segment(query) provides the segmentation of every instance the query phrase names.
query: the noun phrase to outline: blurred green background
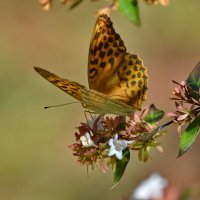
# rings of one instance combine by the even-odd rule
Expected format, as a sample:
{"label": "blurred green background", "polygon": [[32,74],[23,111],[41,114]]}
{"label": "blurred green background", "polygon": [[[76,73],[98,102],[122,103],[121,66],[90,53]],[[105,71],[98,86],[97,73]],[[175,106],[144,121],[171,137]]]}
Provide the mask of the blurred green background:
{"label": "blurred green background", "polygon": [[[171,126],[166,136],[161,139],[164,150],[162,154],[153,149],[151,153],[151,159],[145,164],[138,161],[136,154],[132,153],[130,162],[123,178],[117,188],[110,190],[112,183],[112,172],[104,175],[97,169],[91,172],[88,179],[85,168],[78,165],[68,146],[74,142],[75,127],[79,125],[79,122],[84,120],[83,108],[77,104],[44,111],[43,106],[52,105],[74,101],[71,97],[56,88],[43,79],[33,70],[33,66],[40,66],[66,78],[87,85],[87,60],[89,43],[95,22],[94,14],[97,9],[107,5],[105,1],[94,2],[86,1],[70,12],[56,0],[50,13],[41,11],[38,1],[0,1],[0,82],[0,123],[1,127],[0,140],[0,199],[9,200],[55,200],[102,199],[106,200],[111,199],[119,200],[129,195],[140,180],[153,171],[159,171],[174,183],[183,187],[190,186],[198,187],[200,183],[200,162],[199,158],[200,144],[199,137],[191,150],[180,159],[176,159],[178,147],[178,135],[175,126]],[[141,3],[140,8],[142,20],[142,25],[139,29],[117,12],[113,13],[112,18],[116,31],[121,35],[129,52],[139,54],[148,70],[149,77],[149,86],[148,99],[145,104],[153,103],[167,112],[174,110],[174,104],[169,99],[172,94],[173,85],[170,80],[180,81],[187,78],[188,74],[200,60],[200,28],[199,24],[200,18],[200,0],[173,0],[168,7],[151,6]]]}

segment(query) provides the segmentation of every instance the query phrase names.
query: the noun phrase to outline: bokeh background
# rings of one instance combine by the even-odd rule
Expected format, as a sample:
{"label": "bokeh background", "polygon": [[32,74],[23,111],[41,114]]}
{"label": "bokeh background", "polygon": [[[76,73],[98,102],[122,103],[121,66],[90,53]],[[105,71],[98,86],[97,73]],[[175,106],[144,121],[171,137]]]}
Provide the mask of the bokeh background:
{"label": "bokeh background", "polygon": [[[166,136],[161,139],[164,150],[162,154],[153,149],[151,153],[151,159],[145,164],[138,161],[136,154],[131,153],[131,159],[123,178],[117,188],[110,190],[113,178],[110,170],[107,175],[103,174],[97,169],[91,172],[88,179],[85,168],[78,165],[68,146],[75,141],[74,135],[75,129],[84,118],[83,108],[78,104],[46,110],[42,106],[53,105],[74,101],[71,97],[56,88],[43,79],[33,70],[33,66],[40,66],[67,78],[87,85],[87,60],[89,44],[95,21],[95,11],[106,5],[105,1],[90,2],[86,1],[72,11],[68,11],[66,7],[60,5],[59,1],[55,1],[51,12],[45,12],[41,10],[37,0],[29,1],[22,0],[20,1],[0,1],[0,117],[0,199],[9,200],[69,200],[114,199],[119,200],[129,195],[138,182],[150,173],[156,171],[170,179],[172,183],[184,187],[193,187],[198,188],[200,184],[200,162],[199,158],[200,144],[199,137],[191,150],[181,158],[176,159],[178,148],[178,135],[175,126],[169,127]],[[130,52],[139,54],[148,70],[149,77],[149,88],[147,104],[153,103],[167,112],[174,110],[174,104],[169,99],[172,94],[173,85],[171,80],[181,81],[187,78],[188,74],[200,60],[200,28],[199,24],[200,16],[200,0],[173,0],[168,7],[156,6],[151,6],[141,3],[140,8],[142,20],[142,26],[138,28],[116,11],[111,17],[116,31],[120,34]],[[165,118],[163,123],[169,120]]]}

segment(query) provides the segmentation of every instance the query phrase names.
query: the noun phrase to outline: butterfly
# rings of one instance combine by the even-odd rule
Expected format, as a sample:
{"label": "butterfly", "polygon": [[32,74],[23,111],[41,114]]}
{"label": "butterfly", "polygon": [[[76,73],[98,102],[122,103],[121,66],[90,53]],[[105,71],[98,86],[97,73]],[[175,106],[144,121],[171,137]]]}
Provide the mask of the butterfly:
{"label": "butterfly", "polygon": [[137,110],[141,110],[142,103],[146,99],[147,85],[147,71],[139,57],[136,55],[128,53],[124,44],[119,34],[115,32],[113,25],[109,17],[105,14],[100,14],[97,19],[90,44],[88,60],[88,75],[89,89],[79,83],[62,78],[48,71],[38,67],[33,67],[41,76],[65,92],[81,102],[86,109],[95,113],[104,115],[108,113],[123,116],[125,116]]}

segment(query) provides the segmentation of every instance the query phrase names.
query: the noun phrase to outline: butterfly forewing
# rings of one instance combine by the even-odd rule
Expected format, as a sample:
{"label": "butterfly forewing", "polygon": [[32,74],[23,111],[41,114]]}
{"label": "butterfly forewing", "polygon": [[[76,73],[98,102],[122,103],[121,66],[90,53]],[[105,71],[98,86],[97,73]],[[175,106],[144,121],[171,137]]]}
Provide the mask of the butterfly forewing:
{"label": "butterfly forewing", "polygon": [[123,42],[120,37],[115,31],[113,27],[112,23],[110,19],[107,15],[103,14],[98,17],[96,22],[91,40],[90,45],[88,60],[88,76],[89,88],[92,89],[102,92],[105,86],[107,80],[112,79],[113,74],[116,70],[116,67],[119,66],[120,62],[125,54],[126,50],[126,47],[125,47]]}
{"label": "butterfly forewing", "polygon": [[78,100],[82,102],[81,89],[81,88],[85,88],[84,86],[78,83],[61,78],[58,76],[48,71],[38,67],[34,67],[35,70],[44,78],[62,90]]}

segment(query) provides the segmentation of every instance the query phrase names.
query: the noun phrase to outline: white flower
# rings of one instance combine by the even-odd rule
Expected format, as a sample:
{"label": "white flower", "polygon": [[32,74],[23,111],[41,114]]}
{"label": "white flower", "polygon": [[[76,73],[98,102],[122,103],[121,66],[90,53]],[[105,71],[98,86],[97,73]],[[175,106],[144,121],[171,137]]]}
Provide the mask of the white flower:
{"label": "white flower", "polygon": [[153,173],[150,177],[143,181],[135,190],[132,196],[132,199],[137,200],[145,200],[154,199],[158,199],[162,198],[164,194],[164,190],[167,186],[168,184],[168,180],[164,178],[157,173]]}
{"label": "white flower", "polygon": [[90,135],[87,131],[85,135],[86,136],[81,136],[80,139],[82,143],[83,146],[85,147],[89,147],[94,146],[92,147],[97,147],[96,143],[95,145],[94,143],[90,137]]}
{"label": "white flower", "polygon": [[118,160],[122,160],[122,152],[128,145],[129,144],[130,144],[134,141],[118,140],[118,134],[116,133],[113,139],[110,139],[108,143],[110,147],[109,154],[108,152],[108,156],[112,156],[115,155]]}

